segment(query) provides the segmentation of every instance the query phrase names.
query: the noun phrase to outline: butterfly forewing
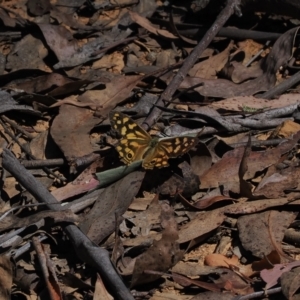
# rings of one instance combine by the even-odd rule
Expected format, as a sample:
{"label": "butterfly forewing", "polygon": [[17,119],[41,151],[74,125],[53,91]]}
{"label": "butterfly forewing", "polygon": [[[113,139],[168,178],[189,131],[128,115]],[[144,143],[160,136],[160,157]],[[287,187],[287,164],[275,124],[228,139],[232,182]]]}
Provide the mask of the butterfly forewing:
{"label": "butterfly forewing", "polygon": [[122,113],[118,112],[111,112],[110,115],[111,124],[113,129],[119,132],[122,138],[116,149],[118,152],[122,161],[127,164],[143,159],[144,154],[147,150],[152,139],[150,135],[136,123],[130,118],[126,115]]}

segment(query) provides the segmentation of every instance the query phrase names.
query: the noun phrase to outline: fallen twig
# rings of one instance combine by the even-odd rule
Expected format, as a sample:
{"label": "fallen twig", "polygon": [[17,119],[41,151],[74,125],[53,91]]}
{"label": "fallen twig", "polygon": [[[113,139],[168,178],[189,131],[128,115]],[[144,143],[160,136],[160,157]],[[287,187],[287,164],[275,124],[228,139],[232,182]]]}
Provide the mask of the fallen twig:
{"label": "fallen twig", "polygon": [[[134,299],[125,285],[117,273],[109,258],[109,254],[106,250],[95,245],[89,240],[87,236],[82,233],[76,225],[67,225],[64,229],[69,237],[79,258],[96,268],[100,274],[106,281],[110,287],[111,291],[117,299],[127,299],[132,300]],[[31,173],[26,170],[8,149],[3,149],[3,167],[8,171],[39,201],[43,203],[47,203],[48,208],[55,210],[60,210],[64,209],[63,207],[56,205],[57,201],[43,185],[38,181],[34,177]]]}

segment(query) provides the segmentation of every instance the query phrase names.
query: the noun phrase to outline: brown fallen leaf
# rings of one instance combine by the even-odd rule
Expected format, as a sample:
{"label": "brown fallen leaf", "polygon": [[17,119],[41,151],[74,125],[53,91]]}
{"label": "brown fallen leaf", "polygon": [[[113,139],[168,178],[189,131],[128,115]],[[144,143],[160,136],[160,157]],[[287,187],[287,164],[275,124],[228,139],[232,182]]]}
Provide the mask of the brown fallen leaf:
{"label": "brown fallen leaf", "polygon": [[91,130],[100,120],[93,115],[93,111],[85,108],[81,108],[70,105],[65,104],[60,107],[59,114],[55,118],[52,124],[50,131],[52,138],[62,151],[67,159],[69,160],[73,158],[81,157],[90,154],[93,150],[89,136]]}
{"label": "brown fallen leaf", "polygon": [[[266,282],[266,289],[270,289],[278,283],[278,281],[283,274],[288,272],[292,270],[292,269],[300,266],[300,261],[296,261],[286,264],[276,264],[270,269],[265,269],[260,272],[260,275],[262,279]],[[290,284],[290,282],[285,282],[284,285],[288,287]],[[299,271],[296,272],[299,273]]]}
{"label": "brown fallen leaf", "polygon": [[82,179],[79,183],[77,179],[75,185],[74,182],[71,182],[66,185],[51,192],[51,193],[58,201],[62,201],[64,200],[89,191],[96,189],[99,184],[99,181],[95,179],[93,175],[87,175],[86,177],[82,177]]}
{"label": "brown fallen leaf", "polygon": [[288,299],[295,300],[299,298],[299,290],[300,284],[299,286],[300,272],[300,267],[297,267],[288,272],[283,273],[280,279],[282,290],[283,295]]}
{"label": "brown fallen leaf", "polygon": [[213,79],[217,78],[217,74],[224,66],[227,62],[228,60],[228,56],[234,46],[235,45],[231,42],[223,51],[210,57],[207,59],[195,64],[193,68],[191,68],[188,74],[193,77],[199,77],[207,79]]}
{"label": "brown fallen leaf", "polygon": [[271,133],[270,138],[278,138],[276,137],[285,138],[289,138],[293,135],[300,131],[300,125],[297,123],[293,121],[289,120],[287,120],[280,125]]}
{"label": "brown fallen leaf", "polygon": [[227,267],[227,269],[230,265],[234,266],[238,266],[239,264],[239,260],[237,256],[232,256],[234,257],[229,258],[221,254],[215,253],[214,253],[206,256],[204,260],[204,264],[209,265],[207,266],[212,266]]}
{"label": "brown fallen leaf", "polygon": [[286,196],[285,190],[293,189],[297,187],[299,182],[300,171],[298,167],[292,166],[281,170],[277,170],[272,174],[267,174],[258,185],[253,194],[254,196],[256,195],[263,196],[267,198],[277,198]]}
{"label": "brown fallen leaf", "polygon": [[233,68],[233,69],[231,73],[231,78],[234,83],[236,83],[240,84],[245,81],[251,79],[259,77],[263,75],[263,71],[260,66],[259,64],[253,65],[247,67],[244,65],[238,62],[233,61],[230,63],[230,67]]}
{"label": "brown fallen leaf", "polygon": [[116,215],[121,216],[127,209],[139,190],[145,174],[145,172],[135,171],[106,188],[99,190],[99,197],[93,207],[85,217],[83,221],[79,225],[81,229],[91,240],[97,244],[101,242],[105,238],[115,230],[116,225]]}
{"label": "brown fallen leaf", "polygon": [[224,214],[222,209],[216,209],[212,211],[203,212],[195,215],[194,219],[187,223],[182,226],[179,231],[179,236],[178,243],[184,243],[192,240],[202,236],[211,231],[217,228],[221,225],[225,218]]}
{"label": "brown fallen leaf", "polygon": [[285,230],[288,228],[292,221],[296,218],[296,214],[292,212],[280,211],[282,212],[274,211],[267,211],[265,212],[242,216],[238,218],[237,227],[238,225],[240,239],[243,246],[246,250],[251,251],[252,254],[257,257],[262,258],[273,250],[277,250],[282,257],[282,258],[286,258],[281,249],[281,243],[283,239]]}
{"label": "brown fallen leaf", "polygon": [[42,70],[47,71],[47,69],[43,60],[48,54],[48,51],[41,40],[36,38],[32,34],[28,34],[21,39],[18,43],[16,43],[14,48],[7,57],[6,65],[6,69],[12,70],[29,69],[38,69]]}
{"label": "brown fallen leaf", "polygon": [[37,24],[41,30],[48,45],[55,54],[60,62],[71,57],[76,53],[79,47],[77,40],[73,38],[72,34],[66,27],[59,25],[55,25],[44,23],[39,23]]}
{"label": "brown fallen leaf", "polygon": [[237,256],[227,257],[221,254],[215,253],[206,256],[204,260],[204,263],[209,266],[224,267],[231,269],[235,271],[242,276],[246,278],[246,280],[249,280],[249,277],[253,275],[255,273],[252,268],[251,264],[245,265],[246,264],[241,264]]}
{"label": "brown fallen leaf", "polygon": [[[2,190],[11,198],[19,194],[20,194],[19,185],[19,184],[15,178],[13,177],[9,177],[11,178],[6,178],[3,184]],[[4,207],[0,210],[2,211],[5,207]]]}
{"label": "brown fallen leaf", "polygon": [[46,151],[47,144],[49,140],[49,134],[48,130],[44,130],[46,131],[41,132],[30,141],[30,147],[31,153],[35,158],[36,159],[46,159]]}

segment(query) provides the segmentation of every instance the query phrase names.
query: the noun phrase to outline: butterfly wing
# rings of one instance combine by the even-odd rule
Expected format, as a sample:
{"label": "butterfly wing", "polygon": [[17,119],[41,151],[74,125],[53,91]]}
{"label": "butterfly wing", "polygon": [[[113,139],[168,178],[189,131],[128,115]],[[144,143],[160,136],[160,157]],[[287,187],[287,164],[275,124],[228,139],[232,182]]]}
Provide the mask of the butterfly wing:
{"label": "butterfly wing", "polygon": [[169,166],[168,159],[171,158],[175,158],[182,155],[190,150],[194,146],[198,143],[198,139],[194,137],[184,136],[181,137],[163,138],[158,141],[156,146],[148,150],[143,161],[143,167],[146,169],[152,169],[156,167],[160,168]]}
{"label": "butterfly wing", "polygon": [[150,135],[142,128],[130,118],[126,115],[120,112],[111,112],[110,115],[111,124],[113,129],[119,132],[122,138],[116,148],[119,154],[122,161],[126,164],[130,164],[135,161],[142,160],[144,155],[149,147],[152,139]]}

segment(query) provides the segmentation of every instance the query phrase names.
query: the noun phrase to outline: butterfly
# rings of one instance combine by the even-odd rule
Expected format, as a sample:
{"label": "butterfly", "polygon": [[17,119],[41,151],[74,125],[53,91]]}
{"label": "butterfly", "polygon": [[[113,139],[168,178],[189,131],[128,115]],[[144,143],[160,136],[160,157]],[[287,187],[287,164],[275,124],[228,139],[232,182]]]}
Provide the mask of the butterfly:
{"label": "butterfly", "polygon": [[145,169],[152,169],[155,167],[160,168],[169,166],[168,159],[171,158],[175,158],[189,151],[198,141],[197,137],[184,136],[163,138],[153,137],[129,117],[121,112],[112,112],[109,114],[112,128],[118,132],[122,138],[116,148],[122,161],[128,165],[136,161],[142,160],[142,167]]}

